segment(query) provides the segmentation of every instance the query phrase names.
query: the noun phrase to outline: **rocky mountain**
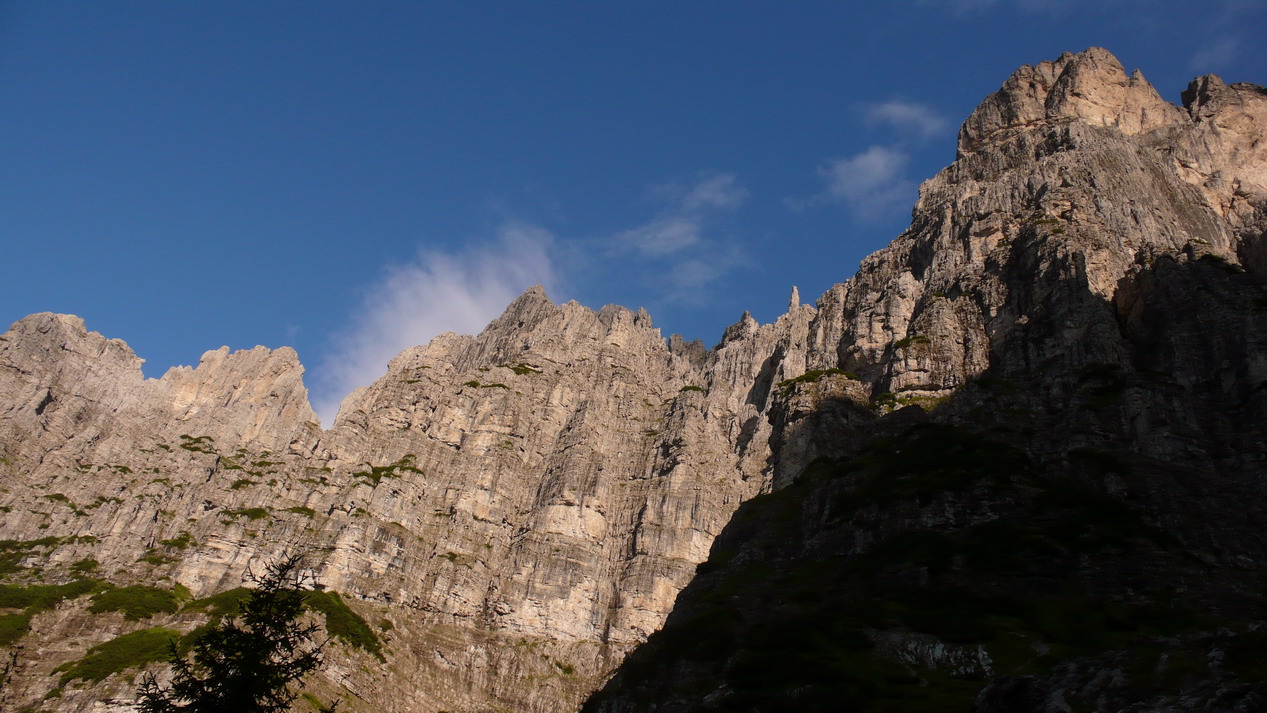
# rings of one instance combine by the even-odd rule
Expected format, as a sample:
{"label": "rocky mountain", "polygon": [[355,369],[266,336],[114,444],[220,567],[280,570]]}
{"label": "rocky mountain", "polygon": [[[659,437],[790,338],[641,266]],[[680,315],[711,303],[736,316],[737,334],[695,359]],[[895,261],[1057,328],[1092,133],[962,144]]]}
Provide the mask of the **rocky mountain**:
{"label": "rocky mountain", "polygon": [[802,439],[833,445],[837,451],[739,509],[665,624],[588,704],[586,711],[1086,711],[1252,711],[1266,707],[1267,581],[1267,469],[1267,286],[1260,261],[1265,223],[1263,131],[1267,124],[1267,92],[1200,77],[1184,93],[1183,109],[1164,103],[1138,73],[1128,77],[1112,55],[1095,49],[1019,70],[964,122],[956,163],[923,185],[911,228],[820,302],[840,364],[872,386],[871,398],[897,410],[871,419],[848,394],[799,408],[796,401],[832,389],[830,380],[788,384],[783,419],[802,419]]}
{"label": "rocky mountain", "polygon": [[91,332],[74,316],[33,314],[0,337],[0,612],[0,709],[20,711],[128,711],[136,673],[164,657],[164,645],[229,607],[245,572],[294,549],[306,550],[320,591],[310,605],[337,643],[309,693],[349,711],[547,711],[586,710],[959,710],[1257,710],[1267,698],[1262,658],[1267,506],[1267,286],[1261,273],[1267,256],[1267,92],[1207,76],[1194,81],[1176,107],[1102,49],[1021,68],[963,123],[955,162],[922,186],[910,229],[809,307],[794,294],[786,314],[764,326],[745,314],[713,349],[662,337],[645,312],[555,303],[530,289],[477,336],[446,335],[397,355],[379,381],[348,396],[330,430],[315,423],[293,350],[210,351],[198,365],[147,380],[127,345]]}

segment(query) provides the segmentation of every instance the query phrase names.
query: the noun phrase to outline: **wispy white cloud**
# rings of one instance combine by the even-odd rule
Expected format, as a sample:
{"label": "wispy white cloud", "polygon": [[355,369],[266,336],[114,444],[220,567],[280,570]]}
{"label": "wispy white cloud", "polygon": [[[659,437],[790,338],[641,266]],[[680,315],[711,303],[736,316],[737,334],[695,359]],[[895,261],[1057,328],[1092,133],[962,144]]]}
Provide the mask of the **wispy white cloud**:
{"label": "wispy white cloud", "polygon": [[736,210],[745,202],[749,192],[739,184],[737,177],[733,174],[724,173],[707,175],[693,184],[688,186],[681,200],[681,209],[688,211],[707,209]]}
{"label": "wispy white cloud", "polygon": [[904,132],[912,134],[921,139],[928,138],[944,132],[950,127],[950,121],[930,107],[919,103],[899,100],[869,104],[866,108],[866,120],[874,124],[888,124]]}
{"label": "wispy white cloud", "polygon": [[1227,34],[1221,34],[1209,41],[1200,49],[1193,53],[1189,63],[1189,70],[1204,74],[1221,70],[1234,62],[1239,51],[1241,42],[1237,37]]}
{"label": "wispy white cloud", "polygon": [[864,152],[848,157],[834,159],[819,167],[818,172],[828,183],[822,195],[828,200],[845,204],[863,217],[872,218],[889,211],[892,207],[906,203],[915,185],[903,177],[902,172],[909,160],[907,154],[898,150],[881,146],[872,146]]}
{"label": "wispy white cloud", "polygon": [[909,160],[908,154],[896,148],[876,145],[852,156],[829,159],[818,168],[817,173],[827,183],[821,192],[807,199],[789,199],[785,202],[791,209],[799,211],[815,205],[836,204],[845,206],[860,220],[873,220],[909,205],[915,194],[915,184],[904,176],[904,170]]}
{"label": "wispy white cloud", "polygon": [[693,181],[668,183],[652,188],[651,196],[664,205],[648,223],[615,234],[610,240],[613,254],[634,255],[646,271],[641,278],[654,285],[657,292],[664,301],[696,303],[702,301],[706,287],[746,262],[741,248],[731,240],[718,238],[719,224],[745,204],[749,194],[733,173],[703,173]]}
{"label": "wispy white cloud", "polygon": [[644,256],[667,256],[699,244],[701,224],[698,219],[686,216],[671,215],[658,218],[644,225],[620,233],[614,238],[617,243]]}
{"label": "wispy white cloud", "polygon": [[525,289],[539,283],[551,292],[570,263],[596,269],[600,254],[633,263],[638,275],[662,301],[699,303],[708,286],[747,262],[739,245],[717,237],[718,224],[745,204],[749,193],[733,174],[705,173],[690,181],[660,185],[651,190],[651,197],[663,206],[646,223],[605,238],[606,250],[593,251],[591,241],[557,240],[548,230],[519,222],[507,222],[493,239],[455,253],[423,249],[407,264],[385,268],[376,285],[367,291],[348,325],[330,338],[331,350],[313,371],[313,403],[324,425],[332,424],[341,400],[357,387],[368,385],[385,373],[387,363],[404,349],[425,343],[443,332],[477,333]]}
{"label": "wispy white cloud", "polygon": [[657,186],[651,192],[653,196],[667,205],[648,223],[616,234],[613,238],[614,244],[621,250],[632,251],[646,257],[664,257],[700,245],[703,241],[702,232],[706,223],[719,213],[736,211],[749,195],[733,174],[706,174],[690,184],[672,183]]}
{"label": "wispy white cloud", "polygon": [[892,99],[886,101],[863,104],[864,119],[870,124],[890,126],[897,131],[889,145],[873,144],[862,152],[849,156],[829,158],[819,165],[816,172],[824,182],[823,188],[811,197],[787,197],[783,203],[793,211],[800,212],[812,207],[827,204],[844,205],[856,220],[871,221],[907,207],[915,194],[915,183],[905,176],[905,170],[911,159],[911,152],[931,138],[948,131],[951,125],[948,119],[928,105],[908,100]]}
{"label": "wispy white cloud", "polygon": [[[1267,11],[1267,3],[1262,0],[1217,0],[1205,6],[1201,27],[1192,29],[1186,36],[1193,49],[1189,61],[1188,70],[1198,74],[1233,71],[1244,57],[1244,50],[1248,43],[1258,42],[1260,33],[1254,33],[1255,29],[1261,27]],[[1241,78],[1227,77],[1232,81],[1237,81]]]}
{"label": "wispy white cloud", "polygon": [[668,301],[691,305],[707,303],[708,288],[734,270],[747,266],[750,261],[747,254],[738,244],[711,246],[709,250],[675,262],[659,277],[663,296]]}
{"label": "wispy white cloud", "polygon": [[557,277],[551,254],[554,237],[542,228],[510,222],[502,227],[494,240],[472,246],[458,254],[421,249],[413,261],[386,269],[379,284],[368,291],[350,324],[332,339],[333,348],[316,373],[314,407],[325,426],[332,424],[340,401],[356,387],[365,386],[384,374],[388,361],[406,348],[424,344],[443,332],[477,333],[527,287],[541,283],[549,292]]}

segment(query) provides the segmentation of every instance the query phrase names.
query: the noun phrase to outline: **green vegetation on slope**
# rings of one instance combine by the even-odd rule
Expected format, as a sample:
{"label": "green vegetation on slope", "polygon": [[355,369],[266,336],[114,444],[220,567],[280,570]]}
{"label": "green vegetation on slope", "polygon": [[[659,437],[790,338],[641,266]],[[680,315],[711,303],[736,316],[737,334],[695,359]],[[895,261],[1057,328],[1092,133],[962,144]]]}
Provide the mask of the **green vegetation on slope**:
{"label": "green vegetation on slope", "polygon": [[179,639],[180,633],[174,630],[162,628],[151,628],[127,633],[91,648],[83,658],[60,666],[56,670],[63,673],[59,681],[59,686],[63,686],[74,680],[83,680],[91,683],[100,681],[115,673],[166,659],[170,654],[172,642]]}
{"label": "green vegetation on slope", "polygon": [[[251,596],[252,589],[240,587],[189,602],[183,611],[205,611],[209,620],[186,634],[168,628],[156,627],[130,632],[93,647],[79,660],[65,664],[56,670],[62,673],[59,686],[77,680],[96,682],[116,673],[169,658],[172,644],[181,653],[185,653],[223,617],[238,615],[242,604]],[[10,584],[0,588],[0,608],[27,607],[20,614],[0,614],[0,645],[9,645],[28,632],[31,614],[53,607],[62,600],[89,593],[110,585],[90,580],[78,580],[67,585],[17,587]],[[363,618],[354,612],[336,592],[310,591],[304,593],[303,606],[323,616],[327,634],[334,639],[385,660],[381,640]],[[99,590],[89,610],[95,613],[121,611],[130,620],[142,619],[161,613],[174,613],[178,610],[179,592],[139,586]]]}
{"label": "green vegetation on slope", "polygon": [[[356,648],[360,648],[383,659],[381,641],[364,619],[350,609],[345,601],[334,591],[310,591],[305,593],[304,606],[308,609],[320,613],[324,617],[326,630],[330,636]],[[252,590],[244,586],[196,600],[185,606],[187,610],[206,610],[214,621],[224,615],[232,616],[237,614],[242,603],[249,597]],[[185,639],[196,638],[196,635]]]}
{"label": "green vegetation on slope", "polygon": [[40,612],[53,609],[64,600],[73,599],[110,586],[95,579],[77,579],[68,583],[57,585],[33,584],[0,584],[0,609],[17,609],[21,611],[0,616],[0,646],[7,646],[15,642],[29,631],[31,618]]}
{"label": "green vegetation on slope", "polygon": [[48,548],[49,549],[55,548],[62,543],[61,538],[51,536],[33,540],[0,540],[0,575],[12,574],[22,569],[20,563],[35,550]]}
{"label": "green vegetation on slope", "polygon": [[305,594],[304,603],[307,608],[322,613],[325,619],[326,630],[329,635],[347,644],[364,650],[374,655],[380,660],[384,660],[380,640],[364,619],[350,609],[340,596],[334,591],[312,591]]}
{"label": "green vegetation on slope", "polygon": [[394,462],[380,467],[367,464],[368,470],[357,471],[352,473],[353,478],[363,479],[373,487],[377,487],[383,478],[391,479],[398,478],[405,473],[411,473],[422,475],[423,471],[415,466],[415,456],[411,454],[406,454]]}
{"label": "green vegetation on slope", "polygon": [[133,621],[151,617],[160,613],[173,613],[177,611],[179,604],[176,594],[169,590],[138,585],[111,589],[93,596],[89,611],[96,613],[115,611],[122,612],[126,619]]}

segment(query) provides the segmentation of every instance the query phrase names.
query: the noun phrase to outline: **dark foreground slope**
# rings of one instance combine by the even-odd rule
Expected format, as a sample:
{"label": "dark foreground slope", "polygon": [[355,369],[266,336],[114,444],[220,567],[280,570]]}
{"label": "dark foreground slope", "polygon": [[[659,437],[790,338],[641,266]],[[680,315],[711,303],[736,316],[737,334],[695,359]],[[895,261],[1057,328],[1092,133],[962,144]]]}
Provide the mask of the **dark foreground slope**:
{"label": "dark foreground slope", "polygon": [[[588,711],[1253,711],[1267,709],[1267,462],[1267,281],[1263,266],[1263,89],[1201,78],[1184,93],[1184,110],[1161,103],[1138,74],[1128,79],[1105,52],[1092,50],[1021,70],[964,123],[958,162],[924,187],[911,229],[871,266],[901,257],[927,304],[910,319],[924,325],[891,348],[918,353],[928,380],[978,349],[983,367],[938,403],[899,393],[875,396],[873,403],[921,402],[875,418],[833,386],[847,375],[830,374],[783,385],[785,429],[835,457],[818,459],[784,487],[743,504],[665,624],[584,707]],[[842,366],[860,372],[877,369],[862,350],[841,348]]]}

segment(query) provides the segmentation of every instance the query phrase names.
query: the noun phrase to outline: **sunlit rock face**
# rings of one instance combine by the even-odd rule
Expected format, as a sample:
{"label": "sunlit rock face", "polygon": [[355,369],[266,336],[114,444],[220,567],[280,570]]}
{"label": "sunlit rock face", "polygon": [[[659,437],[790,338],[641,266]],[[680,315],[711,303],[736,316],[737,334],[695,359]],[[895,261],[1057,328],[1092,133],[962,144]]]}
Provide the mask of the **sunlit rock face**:
{"label": "sunlit rock face", "polygon": [[[1102,49],[1022,68],[968,118],[960,132],[957,161],[922,186],[910,228],[810,306],[794,290],[786,314],[763,326],[746,313],[713,348],[662,337],[645,311],[553,303],[539,288],[527,291],[477,336],[444,335],[398,354],[378,381],[348,396],[329,430],[316,423],[292,349],[216,350],[153,381],[142,378],[139,360],[124,343],[89,331],[75,316],[32,314],[0,337],[0,504],[15,564],[1,574],[11,585],[60,584],[89,575],[117,586],[140,583],[203,597],[239,586],[244,573],[290,549],[307,550],[316,583],[343,596],[382,641],[383,655],[337,642],[312,690],[352,711],[560,711],[578,708],[666,618],[740,505],[763,493],[785,494],[812,464],[850,456],[877,434],[893,434],[921,419],[911,404],[968,423],[982,375],[1020,382],[1026,373],[1051,373],[1050,385],[1008,408],[1056,414],[1112,364],[1131,374],[1165,373],[1169,390],[1143,384],[1104,411],[1051,425],[1034,458],[1109,438],[1159,462],[1207,463],[1234,475],[1260,462],[1267,360],[1255,286],[1264,261],[1267,99],[1260,88],[1198,78],[1174,107]],[[117,612],[89,615],[91,594],[33,613],[28,632],[7,643],[0,708],[73,711],[126,710],[133,697],[132,671],[59,687],[57,667],[80,660],[89,648],[136,629],[163,626],[186,632],[207,616],[189,608],[134,621]],[[821,547],[863,548],[906,526],[975,522],[1012,507],[1002,501],[944,502],[939,515],[912,509],[857,525],[846,547],[811,523],[794,533],[771,524],[760,547],[781,557]],[[1242,533],[1262,490],[1220,527],[1204,526],[1170,486],[1159,488],[1150,522],[1226,563],[1261,561]],[[885,634],[883,647],[979,668],[978,653],[934,640]],[[611,710],[650,710],[614,697]]]}
{"label": "sunlit rock face", "polygon": [[[814,308],[801,306],[771,326],[744,319],[716,350],[663,338],[646,313],[610,306],[596,312],[574,303],[557,305],[533,288],[476,337],[445,335],[397,356],[379,381],[348,396],[330,430],[321,430],[309,405],[293,350],[209,351],[195,368],[177,367],[156,381],[142,378],[139,359],[122,343],[88,331],[77,317],[41,314],[17,322],[0,340],[0,392],[8,394],[0,424],[7,538],[22,541],[59,537],[57,546],[34,548],[15,577],[72,578],[70,565],[91,556],[102,578],[113,583],[181,584],[197,598],[240,585],[243,573],[288,549],[311,550],[316,582],[345,596],[370,622],[390,622],[386,648],[394,685],[379,686],[382,664],[353,649],[339,649],[329,686],[362,696],[367,710],[448,710],[487,706],[546,711],[576,705],[628,651],[657,629],[738,504],[770,485],[775,468],[768,413],[773,385],[805,370],[805,336]],[[40,612],[31,633],[21,639],[7,700],[39,700],[57,681],[52,669],[138,625],[105,615],[102,627],[70,631],[74,619]],[[105,693],[129,699],[129,687],[114,678],[94,687],[65,689],[57,704],[67,710],[89,710]]]}

